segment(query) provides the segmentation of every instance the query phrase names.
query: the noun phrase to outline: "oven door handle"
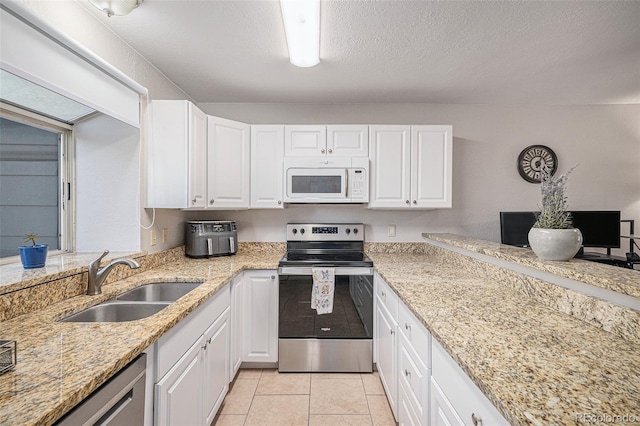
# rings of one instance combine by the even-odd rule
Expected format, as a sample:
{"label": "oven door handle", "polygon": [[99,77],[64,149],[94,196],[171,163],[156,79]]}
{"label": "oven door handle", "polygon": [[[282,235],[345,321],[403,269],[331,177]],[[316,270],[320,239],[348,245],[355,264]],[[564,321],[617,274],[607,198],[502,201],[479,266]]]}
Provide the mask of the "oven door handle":
{"label": "oven door handle", "polygon": [[[335,267],[335,276],[346,276],[369,275],[373,275],[373,268],[365,267]],[[312,275],[312,267],[278,267],[278,275]],[[332,268],[332,266],[326,265],[317,265],[316,268],[320,268],[324,267],[328,268]]]}

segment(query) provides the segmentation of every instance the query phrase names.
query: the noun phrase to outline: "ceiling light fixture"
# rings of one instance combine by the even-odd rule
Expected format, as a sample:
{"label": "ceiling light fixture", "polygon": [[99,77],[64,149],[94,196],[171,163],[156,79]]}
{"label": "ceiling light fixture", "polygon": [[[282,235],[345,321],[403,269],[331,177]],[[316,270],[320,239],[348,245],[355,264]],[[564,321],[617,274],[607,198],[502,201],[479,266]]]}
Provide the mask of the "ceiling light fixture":
{"label": "ceiling light fixture", "polygon": [[100,10],[106,13],[109,18],[114,15],[121,16],[129,14],[132,10],[136,8],[141,4],[143,0],[88,0],[91,4]]}
{"label": "ceiling light fixture", "polygon": [[299,67],[311,67],[319,64],[320,22],[320,0],[280,0],[280,2],[290,59],[291,63]]}

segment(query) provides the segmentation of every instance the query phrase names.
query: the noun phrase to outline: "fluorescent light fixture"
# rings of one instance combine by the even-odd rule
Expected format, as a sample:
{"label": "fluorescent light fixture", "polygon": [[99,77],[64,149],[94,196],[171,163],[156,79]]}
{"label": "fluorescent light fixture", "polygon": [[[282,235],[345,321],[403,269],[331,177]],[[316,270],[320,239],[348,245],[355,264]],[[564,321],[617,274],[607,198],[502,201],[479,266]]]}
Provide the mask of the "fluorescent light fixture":
{"label": "fluorescent light fixture", "polygon": [[319,61],[320,25],[320,0],[280,0],[281,9],[284,23],[285,31],[289,53],[291,63],[299,67],[311,67],[317,65]]}
{"label": "fluorescent light fixture", "polygon": [[89,0],[90,3],[100,10],[106,13],[108,17],[115,15],[120,16],[129,14],[132,10],[136,8],[141,4],[143,0]]}

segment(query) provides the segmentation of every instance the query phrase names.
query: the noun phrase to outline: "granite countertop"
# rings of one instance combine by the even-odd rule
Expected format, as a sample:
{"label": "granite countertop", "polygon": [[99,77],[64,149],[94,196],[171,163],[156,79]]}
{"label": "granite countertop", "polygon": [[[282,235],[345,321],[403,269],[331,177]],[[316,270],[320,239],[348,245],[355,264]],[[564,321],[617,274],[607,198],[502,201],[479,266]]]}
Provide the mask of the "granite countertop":
{"label": "granite countertop", "polygon": [[[500,283],[474,271],[452,266],[447,261],[421,250],[426,244],[396,245],[392,248],[374,243],[367,251],[374,261],[375,268],[405,303],[512,425],[577,424],[576,414],[609,415],[635,415],[640,422],[640,357],[636,344],[543,305]],[[106,285],[101,296],[78,296],[2,323],[1,338],[18,340],[18,365],[14,371],[0,376],[0,425],[51,424],[154,342],[163,334],[214,294],[237,273],[245,269],[275,269],[283,253],[283,246],[256,245],[233,256],[203,260],[184,258]],[[123,323],[59,323],[59,319],[140,285],[157,281],[203,281],[202,285],[157,314],[145,319]]]}
{"label": "granite countertop", "polygon": [[[245,269],[275,269],[283,252],[246,251],[233,256],[203,260],[183,259],[104,286],[102,296],[77,296],[35,312],[1,323],[0,339],[16,340],[18,344],[17,368],[0,376],[0,425],[33,425],[51,424],[86,397],[100,385],[157,340],[167,331],[214,294],[237,273]],[[59,319],[113,297],[131,288],[157,281],[199,281],[203,284],[153,316],[141,320],[119,323],[61,323]]]}
{"label": "granite countertop", "polygon": [[543,305],[497,282],[452,265],[444,259],[422,254],[403,255],[378,253],[370,253],[377,271],[409,308],[512,425],[553,425],[579,424],[577,414],[604,415],[632,415],[640,423],[640,355],[636,344]]}

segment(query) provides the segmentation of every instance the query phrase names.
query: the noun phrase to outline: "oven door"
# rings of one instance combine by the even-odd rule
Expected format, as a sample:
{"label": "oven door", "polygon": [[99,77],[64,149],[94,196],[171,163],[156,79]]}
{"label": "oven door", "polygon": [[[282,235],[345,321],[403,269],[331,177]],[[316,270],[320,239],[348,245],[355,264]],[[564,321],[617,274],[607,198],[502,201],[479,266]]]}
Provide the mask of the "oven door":
{"label": "oven door", "polygon": [[347,194],[348,168],[288,168],[286,171],[286,183],[285,202],[298,203],[319,203],[326,202],[343,203],[348,201]]}
{"label": "oven door", "polygon": [[372,372],[373,300],[373,268],[365,267],[345,267],[335,268],[335,287],[332,313],[319,315],[311,306],[313,280],[310,267],[280,267],[279,272],[279,370],[283,372]]}

